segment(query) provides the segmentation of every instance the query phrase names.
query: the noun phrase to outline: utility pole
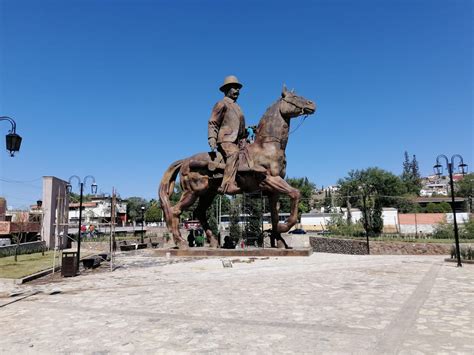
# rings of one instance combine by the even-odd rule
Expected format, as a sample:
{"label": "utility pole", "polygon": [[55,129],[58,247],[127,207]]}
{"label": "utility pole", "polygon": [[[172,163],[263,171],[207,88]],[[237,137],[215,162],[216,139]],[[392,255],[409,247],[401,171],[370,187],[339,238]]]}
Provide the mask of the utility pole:
{"label": "utility pole", "polygon": [[111,267],[111,271],[113,271],[114,253],[116,247],[115,236],[115,218],[116,214],[115,210],[116,200],[115,188],[113,186],[112,190],[111,205],[111,220],[110,231],[111,235],[110,236],[110,255],[111,261],[110,265]]}

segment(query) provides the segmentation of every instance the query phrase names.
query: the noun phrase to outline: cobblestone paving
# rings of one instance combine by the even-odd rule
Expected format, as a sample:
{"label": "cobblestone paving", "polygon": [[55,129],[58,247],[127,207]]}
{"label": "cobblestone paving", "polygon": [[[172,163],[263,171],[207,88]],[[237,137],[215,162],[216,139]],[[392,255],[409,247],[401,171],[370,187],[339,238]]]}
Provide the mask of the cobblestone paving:
{"label": "cobblestone paving", "polygon": [[[49,283],[41,281],[19,287],[9,284],[0,284],[0,307],[0,353],[181,353],[186,352],[225,353],[330,353],[394,354],[474,353],[474,265],[466,265],[462,268],[443,262],[442,256],[358,256],[314,253],[311,257],[271,258],[251,260],[244,258],[234,260],[232,268],[224,268],[221,259],[169,260],[147,256],[147,251],[140,251],[131,256],[121,256],[117,261],[123,266],[112,273],[104,270]],[[24,292],[16,298],[4,296],[13,291]],[[20,299],[34,291],[39,293]]]}

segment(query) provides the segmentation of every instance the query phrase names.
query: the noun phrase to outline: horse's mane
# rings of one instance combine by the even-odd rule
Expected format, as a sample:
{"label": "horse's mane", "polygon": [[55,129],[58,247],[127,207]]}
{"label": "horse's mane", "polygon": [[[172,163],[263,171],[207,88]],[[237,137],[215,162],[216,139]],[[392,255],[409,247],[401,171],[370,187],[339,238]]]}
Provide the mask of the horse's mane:
{"label": "horse's mane", "polygon": [[256,136],[256,140],[258,136],[260,131],[261,126],[269,119],[270,119],[277,115],[281,115],[279,109],[279,104],[281,100],[281,99],[276,100],[273,104],[269,106],[261,118],[257,127]]}

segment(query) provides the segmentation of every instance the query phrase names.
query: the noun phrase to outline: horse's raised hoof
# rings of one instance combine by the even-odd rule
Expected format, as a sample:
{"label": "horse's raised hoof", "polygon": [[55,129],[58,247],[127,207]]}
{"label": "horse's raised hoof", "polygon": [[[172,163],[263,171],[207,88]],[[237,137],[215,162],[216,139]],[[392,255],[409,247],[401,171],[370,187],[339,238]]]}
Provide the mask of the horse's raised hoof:
{"label": "horse's raised hoof", "polygon": [[218,242],[215,238],[211,238],[210,241],[210,247],[213,248],[218,248],[219,246]]}
{"label": "horse's raised hoof", "polygon": [[178,242],[176,248],[182,250],[188,249],[189,247],[188,242],[187,244],[184,240],[183,242]]}

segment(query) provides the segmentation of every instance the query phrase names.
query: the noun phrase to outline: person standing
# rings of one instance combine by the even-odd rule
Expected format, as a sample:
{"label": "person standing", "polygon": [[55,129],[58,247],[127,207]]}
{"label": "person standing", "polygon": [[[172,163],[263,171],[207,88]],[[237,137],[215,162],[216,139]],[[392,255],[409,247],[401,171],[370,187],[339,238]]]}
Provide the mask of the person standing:
{"label": "person standing", "polygon": [[225,78],[223,84],[219,90],[224,93],[224,98],[214,105],[208,124],[208,142],[212,151],[218,150],[224,157],[226,164],[222,184],[217,191],[222,194],[229,193],[231,194],[240,191],[235,181],[238,166],[239,150],[239,144],[244,144],[246,136],[245,119],[240,107],[236,102],[239,96],[242,85],[235,76],[231,75]]}

